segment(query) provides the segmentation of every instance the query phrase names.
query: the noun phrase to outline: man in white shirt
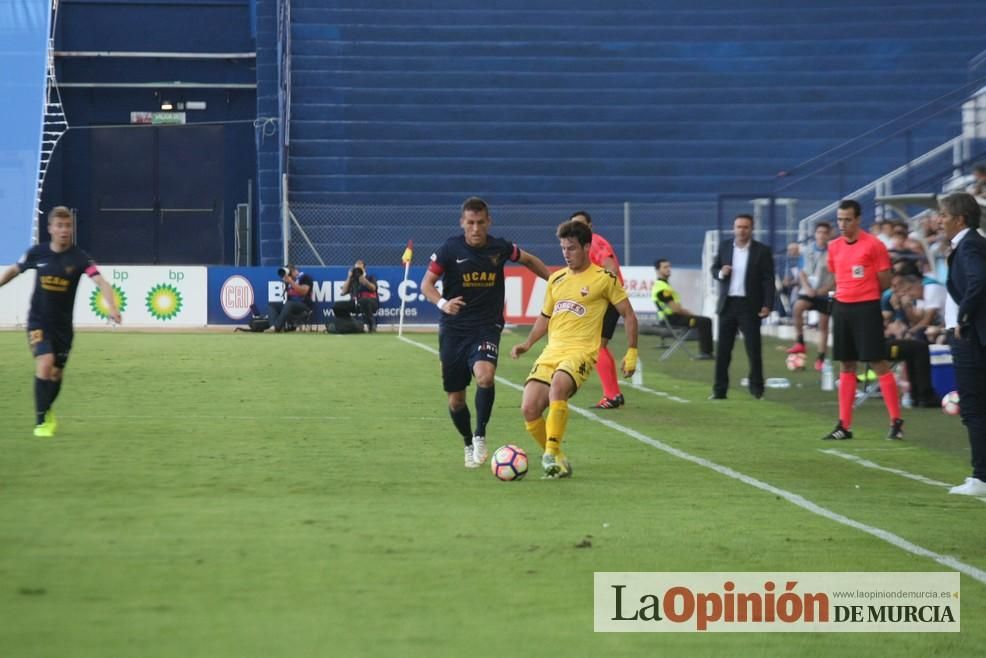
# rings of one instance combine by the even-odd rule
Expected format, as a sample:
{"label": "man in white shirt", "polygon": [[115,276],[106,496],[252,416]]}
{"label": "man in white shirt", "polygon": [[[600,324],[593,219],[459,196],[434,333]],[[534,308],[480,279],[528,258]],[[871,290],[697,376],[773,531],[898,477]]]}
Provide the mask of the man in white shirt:
{"label": "man in white shirt", "polygon": [[719,295],[717,306],[719,329],[719,340],[716,352],[716,366],[713,392],[709,399],[725,399],[729,382],[729,366],[737,332],[742,331],[750,368],[748,378],[749,393],[756,399],[762,399],[764,392],[764,382],[760,328],[762,319],[768,316],[774,303],[775,292],[774,265],[772,254],[766,245],[752,239],[754,222],[752,215],[742,214],[735,217],[733,229],[734,237],[721,242],[711,270],[712,277],[719,282]]}

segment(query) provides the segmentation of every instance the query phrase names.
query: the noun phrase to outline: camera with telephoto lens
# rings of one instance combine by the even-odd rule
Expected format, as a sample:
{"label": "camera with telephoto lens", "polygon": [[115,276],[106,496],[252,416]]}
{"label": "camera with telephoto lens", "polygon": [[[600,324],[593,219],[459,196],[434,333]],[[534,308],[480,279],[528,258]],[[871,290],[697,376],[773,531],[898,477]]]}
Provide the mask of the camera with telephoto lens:
{"label": "camera with telephoto lens", "polygon": [[277,273],[278,277],[282,279],[288,274],[289,270],[285,267],[280,267],[277,269]]}
{"label": "camera with telephoto lens", "polygon": [[358,281],[360,277],[362,277],[364,273],[363,269],[359,267],[354,267],[352,270],[352,275],[353,279]]}

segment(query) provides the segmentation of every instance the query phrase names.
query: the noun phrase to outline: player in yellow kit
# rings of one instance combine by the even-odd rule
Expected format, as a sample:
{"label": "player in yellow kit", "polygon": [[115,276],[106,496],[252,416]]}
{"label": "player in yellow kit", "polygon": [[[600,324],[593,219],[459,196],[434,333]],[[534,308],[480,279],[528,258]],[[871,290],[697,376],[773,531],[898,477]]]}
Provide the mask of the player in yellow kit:
{"label": "player in yellow kit", "polygon": [[[589,256],[592,239],[591,229],[581,221],[568,221],[558,226],[557,235],[567,267],[557,271],[549,278],[542,311],[526,340],[512,348],[511,357],[516,358],[525,353],[547,333],[548,343],[531,370],[523,391],[522,406],[526,429],[544,450],[542,464],[546,478],[562,478],[571,475],[571,467],[560,449],[568,418],[568,402],[590,375],[598,357],[603,319],[608,307],[612,303],[623,318],[629,347],[622,363],[623,376],[631,377],[637,366],[637,320],[626,294],[615,275],[598,266],[592,265]],[[547,418],[542,417],[547,407]]]}

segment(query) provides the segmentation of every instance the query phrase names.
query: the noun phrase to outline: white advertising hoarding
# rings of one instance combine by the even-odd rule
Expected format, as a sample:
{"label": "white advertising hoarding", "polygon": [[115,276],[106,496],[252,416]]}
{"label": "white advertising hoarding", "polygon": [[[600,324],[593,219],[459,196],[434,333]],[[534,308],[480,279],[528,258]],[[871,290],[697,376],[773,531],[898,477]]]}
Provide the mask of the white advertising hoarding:
{"label": "white advertising hoarding", "polygon": [[[621,268],[624,280],[624,285],[631,302],[632,306],[637,314],[656,314],[655,306],[651,298],[652,289],[656,278],[656,269],[652,266],[625,266]],[[675,268],[672,262],[672,273],[670,279],[670,285],[680,294],[682,307],[700,315],[703,307],[701,279],[703,272],[698,269]]]}
{"label": "white advertising hoarding", "polygon": [[[118,307],[123,315],[123,327],[189,328],[207,326],[207,268],[198,266],[115,266],[101,265],[99,271],[113,288]],[[27,272],[0,289],[0,327],[16,327],[25,325],[34,281],[34,272]],[[97,287],[87,276],[83,276],[78,287],[74,309],[74,319],[76,327],[103,326],[108,322],[106,305]]]}

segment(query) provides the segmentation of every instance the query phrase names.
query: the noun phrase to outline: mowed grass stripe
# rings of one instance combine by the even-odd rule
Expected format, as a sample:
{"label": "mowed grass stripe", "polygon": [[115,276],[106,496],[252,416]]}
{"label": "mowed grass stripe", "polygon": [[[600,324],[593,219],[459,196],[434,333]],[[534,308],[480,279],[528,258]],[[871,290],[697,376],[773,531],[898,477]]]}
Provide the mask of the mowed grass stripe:
{"label": "mowed grass stripe", "polygon": [[[569,409],[582,416],[680,459],[685,460],[779,497],[807,511],[835,522],[866,533],[914,555],[927,558],[972,577],[981,583],[986,584],[986,571],[965,563],[951,556],[940,554],[909,541],[889,531],[860,522],[826,508],[795,493],[785,490],[704,458],[693,455],[635,430],[600,416],[584,408],[570,403]],[[402,336],[403,341],[437,355],[438,350]],[[522,392],[524,387],[497,375],[497,381]]]}
{"label": "mowed grass stripe", "polygon": [[[732,634],[726,635],[592,633],[593,571],[926,571],[932,563],[861,532],[808,513],[782,499],[667,454],[574,413],[568,439],[580,473],[572,481],[500,483],[487,470],[463,470],[461,443],[448,419],[437,358],[384,335],[152,335],[116,331],[115,335],[79,332],[59,406],[64,424],[54,442],[31,438],[31,362],[22,333],[0,335],[0,443],[0,655],[218,658],[228,656],[499,656],[503,655],[680,656],[975,655],[986,629],[966,623],[961,634]],[[753,405],[741,395],[721,406],[706,402],[708,364],[684,361],[647,368],[647,384],[693,400],[688,406],[632,391],[631,404],[610,416],[622,424],[815,500],[947,554],[955,554],[940,535],[948,522],[967,562],[980,557],[975,530],[962,523],[979,504],[823,456],[791,431],[807,416],[797,399]],[[523,431],[517,391],[503,385],[491,426],[491,441],[534,445]],[[986,614],[981,584],[966,576],[962,610],[970,620]],[[531,362],[504,358],[499,371],[511,382],[523,381]],[[586,406],[599,398],[594,378],[573,402]],[[355,416],[354,421],[284,421],[283,417]],[[859,497],[848,477],[858,473],[872,476]],[[196,422],[202,416],[252,415],[258,419]],[[941,458],[938,478],[962,460]],[[792,480],[792,467],[809,470],[814,479]],[[860,446],[886,444],[861,432]],[[891,498],[899,514],[880,507]],[[436,346],[434,333],[419,340]],[[517,334],[504,335],[504,351]]]}

